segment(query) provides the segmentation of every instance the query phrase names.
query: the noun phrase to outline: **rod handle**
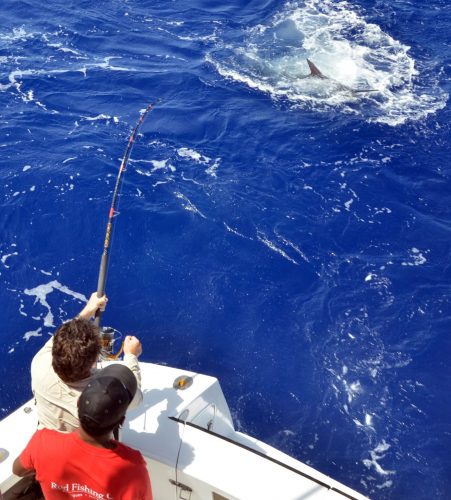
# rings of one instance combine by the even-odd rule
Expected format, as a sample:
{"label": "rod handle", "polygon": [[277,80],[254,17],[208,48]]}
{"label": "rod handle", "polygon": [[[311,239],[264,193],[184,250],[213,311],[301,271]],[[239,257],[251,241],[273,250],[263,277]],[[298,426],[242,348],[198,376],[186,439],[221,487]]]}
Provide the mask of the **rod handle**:
{"label": "rod handle", "polygon": [[[100,299],[105,293],[106,275],[107,274],[108,260],[109,258],[107,250],[104,250],[102,256],[100,265],[98,282],[97,291],[97,295]],[[94,324],[99,327],[101,319],[103,312],[98,308],[95,314]]]}

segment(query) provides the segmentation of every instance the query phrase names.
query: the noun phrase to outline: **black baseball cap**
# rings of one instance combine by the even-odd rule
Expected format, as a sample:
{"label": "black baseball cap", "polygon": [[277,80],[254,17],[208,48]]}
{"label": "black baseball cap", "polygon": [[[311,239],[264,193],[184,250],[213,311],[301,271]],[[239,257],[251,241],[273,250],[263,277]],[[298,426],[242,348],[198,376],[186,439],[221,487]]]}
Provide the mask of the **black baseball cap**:
{"label": "black baseball cap", "polygon": [[89,429],[85,429],[89,434],[89,430],[98,433],[103,430],[107,431],[116,425],[125,415],[126,411],[136,392],[137,388],[137,381],[131,370],[123,364],[113,363],[95,373],[90,379],[88,384],[81,394],[78,403],[78,412],[80,421],[83,428],[88,424]]}

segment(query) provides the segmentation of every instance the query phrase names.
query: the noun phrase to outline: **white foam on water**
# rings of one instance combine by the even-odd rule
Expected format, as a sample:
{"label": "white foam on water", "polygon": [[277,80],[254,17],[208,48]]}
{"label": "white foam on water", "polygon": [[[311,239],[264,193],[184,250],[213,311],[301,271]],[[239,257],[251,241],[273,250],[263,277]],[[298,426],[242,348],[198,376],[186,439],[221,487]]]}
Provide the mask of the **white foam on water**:
{"label": "white foam on water", "polygon": [[27,341],[32,337],[39,337],[43,335],[40,333],[42,330],[42,328],[40,327],[36,330],[34,330],[26,332],[23,336],[24,340]]}
{"label": "white foam on water", "polygon": [[206,170],[205,168],[205,173],[215,178],[217,178],[217,171],[221,161],[218,157]]}
{"label": "white foam on water", "polygon": [[64,164],[70,161],[72,161],[78,158],[79,157],[70,157],[66,159],[62,162]]}
{"label": "white foam on water", "polygon": [[347,394],[348,403],[350,403],[356,398],[363,392],[363,389],[359,380],[349,383],[345,380],[342,380],[343,384],[345,388],[345,390]]}
{"label": "white foam on water", "polygon": [[92,117],[84,116],[83,116],[79,119],[86,121],[95,121],[104,120],[108,121],[112,119],[113,117],[109,115],[106,115],[102,113]]}
{"label": "white foam on water", "polygon": [[264,233],[259,230],[258,229],[257,235],[257,239],[266,246],[273,251],[280,255],[287,260],[296,265],[299,265],[299,263],[288,255],[285,251],[278,247],[275,243],[268,239],[268,238]]}
{"label": "white foam on water", "polygon": [[152,175],[153,174],[149,171],[145,171],[140,169],[136,169],[136,172],[139,174],[147,177],[151,177]]}
{"label": "white foam on water", "polygon": [[173,179],[169,178],[171,179],[169,179],[165,181],[158,181],[153,184],[152,183],[152,187],[157,187],[159,185],[163,185],[173,181]]}
{"label": "white foam on water", "polygon": [[[46,106],[41,102],[34,97],[34,93],[33,89],[29,89],[26,91],[22,91],[22,83],[21,79],[25,77],[36,75],[45,73],[43,71],[27,70],[22,70],[18,69],[11,72],[8,77],[10,84],[4,88],[6,89],[9,88],[14,87],[21,98],[23,102],[28,103],[33,102],[38,106],[46,111],[48,111]],[[57,113],[56,111],[52,111],[52,113]]]}
{"label": "white foam on water", "polygon": [[196,185],[201,186],[205,185],[204,184],[200,182],[199,182],[194,179],[190,177],[187,177],[182,171],[181,179],[188,182],[191,182]]}
{"label": "white foam on water", "polygon": [[24,305],[22,300],[19,307],[19,313],[23,316],[27,317],[28,315],[23,311]]}
{"label": "white foam on water", "polygon": [[[410,53],[410,47],[396,40],[375,24],[365,21],[365,12],[345,0],[307,0],[287,2],[281,10],[264,24],[258,25],[244,31],[238,41],[231,43],[219,42],[215,48],[206,58],[207,62],[213,64],[220,75],[269,95],[274,99],[286,99],[295,107],[306,107],[321,111],[335,110],[360,115],[363,119],[395,126],[410,120],[418,121],[445,107],[449,95],[438,86],[438,76],[424,74],[424,79],[419,65]],[[310,71],[306,62],[307,58],[314,62],[327,79],[309,78]],[[377,92],[355,93],[352,89],[373,89]]]}
{"label": "white foam on water", "polygon": [[[427,261],[426,257],[423,254],[420,250],[414,247],[410,249],[410,256],[411,260],[408,262],[402,262],[401,265],[404,266],[417,266],[425,264]],[[427,250],[423,252],[425,253],[429,252]]]}
{"label": "white foam on water", "polygon": [[153,172],[159,170],[163,170],[167,168],[168,159],[164,159],[166,160],[152,160],[150,161],[153,166],[152,171]]}
{"label": "white foam on water", "polygon": [[0,259],[5,268],[9,268],[10,266],[7,265],[6,262],[10,257],[18,255],[18,252],[14,252],[12,253],[3,255]]}
{"label": "white foam on water", "polygon": [[64,53],[68,53],[77,56],[81,56],[80,52],[72,48],[66,47],[64,46],[60,43],[48,43],[47,46],[53,48],[54,48]]}
{"label": "white foam on water", "polygon": [[307,262],[310,263],[309,259],[305,254],[299,247],[299,246],[289,240],[275,231],[275,232],[280,240],[287,246],[291,248]]}
{"label": "white foam on water", "polygon": [[230,227],[227,223],[223,222],[224,226],[225,226],[226,230],[236,235],[245,239],[253,240],[253,238],[249,237],[248,237],[244,235],[238,231]]}
{"label": "white foam on water", "polygon": [[[394,295],[391,290],[392,286],[391,280],[387,277],[373,272],[369,272],[366,276],[364,280],[368,284],[369,288],[375,291],[387,305],[392,304],[395,299]],[[383,269],[380,270],[383,271]]]}
{"label": "white foam on water", "polygon": [[[51,75],[56,75],[65,74],[76,71],[80,72],[86,77],[88,70],[97,69],[112,71],[125,71],[132,72],[136,69],[116,66],[113,66],[110,61],[117,58],[117,56],[108,56],[100,60],[94,60],[81,66],[79,61],[69,62],[67,60],[62,68],[50,68],[34,69],[18,68],[13,70],[8,76],[9,84],[5,85],[1,83],[0,90],[4,91],[14,87],[22,100],[27,103],[32,102],[44,110],[58,115],[59,111],[52,109],[48,109],[45,104],[36,98],[33,89],[23,90],[24,82],[32,81],[36,77],[48,77]],[[18,35],[23,32],[27,37],[34,37],[36,34],[27,34],[19,28]],[[119,119],[117,116],[109,117],[114,123],[118,123]],[[88,56],[77,56],[77,59],[88,59]],[[39,34],[39,36],[45,39],[45,35]],[[0,35],[0,40],[5,37],[5,35]],[[6,34],[6,39],[13,40],[10,38]],[[94,116],[93,120],[100,119]],[[89,120],[89,117],[84,118]]]}
{"label": "white foam on water", "polygon": [[217,157],[215,160],[192,149],[187,147],[177,148],[177,155],[183,158],[188,158],[199,164],[208,165],[204,172],[214,178],[217,178],[217,171],[219,167],[221,159]]}
{"label": "white foam on water", "polygon": [[352,197],[351,199],[345,202],[344,205],[346,210],[349,211],[351,206],[354,201],[354,200]]}
{"label": "white foam on water", "polygon": [[27,32],[25,28],[22,26],[18,27],[13,28],[11,32],[0,34],[0,40],[5,41],[24,41],[35,36],[35,35],[36,34]]}
{"label": "white foam on water", "polygon": [[[108,56],[104,58],[103,62],[100,62],[94,63],[89,67],[96,68],[107,69],[112,71],[127,72],[134,72],[138,71],[137,69],[118,66],[114,66],[110,64],[110,61],[114,59],[123,59],[119,56]],[[143,109],[142,108],[141,113],[145,110]]]}
{"label": "white foam on water", "polygon": [[[86,297],[82,294],[73,291],[56,280],[54,280],[48,283],[40,285],[32,289],[25,289],[24,291],[25,295],[31,296],[35,296],[35,303],[38,302],[47,310],[47,313],[43,319],[44,326],[49,327],[54,327],[54,317],[50,306],[47,300],[47,296],[55,290],[57,290],[63,293],[83,302],[87,301]],[[41,315],[33,319],[42,319]]]}
{"label": "white foam on water", "polygon": [[373,419],[372,415],[368,414],[365,414],[363,421],[359,420],[360,419],[354,418],[352,419],[356,426],[358,427],[366,430],[375,431],[373,424]]}
{"label": "white foam on water", "polygon": [[379,489],[389,488],[393,485],[393,481],[392,480],[388,480],[383,483],[375,486]]}
{"label": "white foam on water", "polygon": [[182,205],[185,210],[190,211],[200,216],[205,219],[207,218],[187,197],[183,194],[179,192],[174,192],[174,194],[177,198],[182,200],[183,201]]}
{"label": "white foam on water", "polygon": [[210,162],[211,158],[208,157],[203,155],[192,149],[184,147],[177,149],[177,151],[178,155],[185,158],[189,158],[193,160],[198,163],[203,163],[205,164]]}
{"label": "white foam on water", "polygon": [[369,451],[371,459],[365,459],[361,462],[369,469],[374,469],[375,472],[382,476],[385,476],[395,474],[395,471],[388,470],[384,470],[379,463],[385,456],[385,452],[390,449],[390,445],[383,440],[374,448],[376,449]]}

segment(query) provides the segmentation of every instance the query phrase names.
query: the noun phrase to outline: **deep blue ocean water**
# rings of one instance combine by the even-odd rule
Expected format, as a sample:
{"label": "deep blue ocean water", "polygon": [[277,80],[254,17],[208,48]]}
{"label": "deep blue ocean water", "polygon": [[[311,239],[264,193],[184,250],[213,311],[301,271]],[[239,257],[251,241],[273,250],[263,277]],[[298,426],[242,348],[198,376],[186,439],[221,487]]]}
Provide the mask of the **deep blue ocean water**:
{"label": "deep blue ocean water", "polygon": [[[29,362],[58,324],[76,314],[95,287],[112,190],[130,132],[149,101],[162,99],[145,121],[124,178],[114,235],[107,286],[110,302],[103,322],[139,337],[144,345],[143,359],[218,376],[239,430],[262,439],[374,499],[445,499],[451,497],[450,250],[451,218],[450,111],[451,7],[448,1],[379,0],[339,1],[230,0],[226,2],[166,0],[2,1],[0,31],[0,221],[1,417],[30,398]],[[332,79],[308,79],[307,57]],[[341,85],[377,92],[354,94]]]}

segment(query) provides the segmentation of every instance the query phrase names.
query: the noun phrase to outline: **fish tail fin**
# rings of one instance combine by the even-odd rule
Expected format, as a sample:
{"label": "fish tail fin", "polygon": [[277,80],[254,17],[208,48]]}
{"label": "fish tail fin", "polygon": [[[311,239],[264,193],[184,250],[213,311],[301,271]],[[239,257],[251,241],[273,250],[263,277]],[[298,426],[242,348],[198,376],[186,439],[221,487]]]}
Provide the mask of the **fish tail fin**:
{"label": "fish tail fin", "polygon": [[315,64],[308,59],[307,58],[307,62],[310,70],[310,77],[325,78],[326,78],[316,66]]}

